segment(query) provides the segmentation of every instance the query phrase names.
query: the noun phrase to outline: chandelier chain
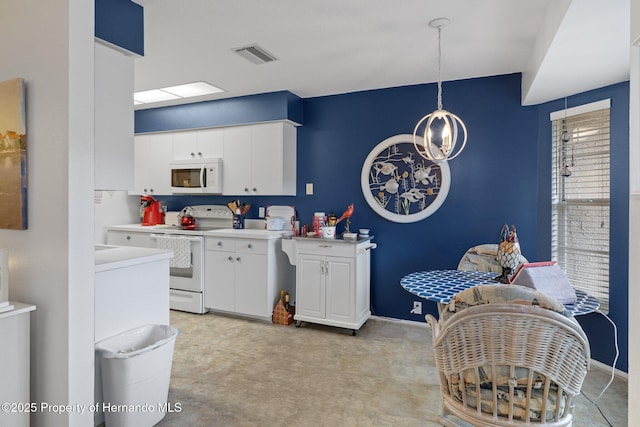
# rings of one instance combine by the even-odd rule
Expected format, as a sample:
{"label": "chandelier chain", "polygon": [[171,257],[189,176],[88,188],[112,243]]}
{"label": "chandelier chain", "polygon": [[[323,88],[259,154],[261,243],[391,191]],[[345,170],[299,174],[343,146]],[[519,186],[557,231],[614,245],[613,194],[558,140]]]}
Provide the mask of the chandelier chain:
{"label": "chandelier chain", "polygon": [[442,29],[440,25],[438,28],[438,96],[437,94],[438,102],[438,110],[443,110],[442,99],[442,93],[441,70],[441,62],[442,57],[441,40],[441,31]]}

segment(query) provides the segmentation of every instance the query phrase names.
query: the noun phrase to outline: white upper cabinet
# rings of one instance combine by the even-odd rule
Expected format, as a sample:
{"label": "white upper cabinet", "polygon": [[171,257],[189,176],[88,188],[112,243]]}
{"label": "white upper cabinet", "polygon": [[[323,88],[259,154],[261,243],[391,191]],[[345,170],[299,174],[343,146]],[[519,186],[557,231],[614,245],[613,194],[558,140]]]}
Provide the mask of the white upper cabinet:
{"label": "white upper cabinet", "polygon": [[228,195],[243,195],[248,194],[252,184],[251,179],[251,128],[248,126],[239,126],[226,129],[224,133],[223,179],[223,194]]}
{"label": "white upper cabinet", "polygon": [[281,122],[269,123],[187,131],[141,134],[135,136],[135,189],[130,194],[151,194],[162,195],[171,194],[170,179],[170,165],[172,161],[193,160],[213,158],[222,158],[223,194],[236,196],[265,195],[296,195],[296,129],[292,124]]}
{"label": "white upper cabinet", "polygon": [[296,130],[293,125],[282,122],[270,123],[224,128],[223,185],[223,195],[296,195]]}
{"label": "white upper cabinet", "polygon": [[219,158],[223,157],[223,134],[224,132],[222,128],[209,129],[177,132],[172,133],[173,137],[173,160],[185,160],[205,158]]}
{"label": "white upper cabinet", "polygon": [[135,136],[135,185],[134,190],[129,194],[166,195],[172,194],[170,178],[170,163],[172,158],[173,140],[173,135],[170,133],[161,133],[157,134],[143,134]]}
{"label": "white upper cabinet", "polygon": [[95,43],[95,80],[94,84],[95,100],[94,114],[95,118],[95,183],[94,188],[98,190],[131,190],[134,186],[134,149],[133,145],[134,131],[134,114],[133,103],[134,81],[134,59],[114,49],[99,43]]}

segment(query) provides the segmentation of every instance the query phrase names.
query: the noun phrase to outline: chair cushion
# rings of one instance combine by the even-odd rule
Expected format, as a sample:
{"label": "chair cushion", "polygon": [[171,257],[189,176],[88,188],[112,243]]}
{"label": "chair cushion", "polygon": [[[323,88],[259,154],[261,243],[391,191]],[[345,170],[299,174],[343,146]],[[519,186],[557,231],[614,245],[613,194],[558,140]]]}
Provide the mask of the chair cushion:
{"label": "chair cushion", "polygon": [[[527,386],[529,369],[525,368],[515,368],[513,377],[510,376],[510,366],[500,366],[495,367],[496,379],[492,378],[492,369],[488,367],[481,367],[477,369],[468,369],[463,372],[463,383],[460,385],[460,375],[452,374],[448,380],[450,384],[449,391],[452,397],[461,404],[466,401],[469,407],[476,409],[477,405],[478,388],[475,384],[479,384],[481,411],[488,414],[492,415],[494,410],[493,389],[493,383],[495,379],[498,396],[497,401],[497,415],[503,417],[508,417],[510,403],[510,387],[513,387],[513,418],[521,420],[529,419],[534,422],[543,421],[542,410],[544,397],[543,393],[546,380],[544,375],[534,372],[529,409],[527,414],[527,396],[528,390]],[[556,383],[550,382],[545,411],[544,421],[552,420],[557,405],[558,389]],[[563,392],[559,404],[559,412],[564,414],[567,397]]]}
{"label": "chair cushion", "polygon": [[465,308],[476,305],[485,304],[506,304],[504,303],[527,305],[533,305],[567,315],[567,309],[560,303],[554,299],[533,289],[517,285],[490,284],[492,285],[481,285],[466,289],[456,294],[453,298],[444,308],[439,322],[441,325],[453,314]]}

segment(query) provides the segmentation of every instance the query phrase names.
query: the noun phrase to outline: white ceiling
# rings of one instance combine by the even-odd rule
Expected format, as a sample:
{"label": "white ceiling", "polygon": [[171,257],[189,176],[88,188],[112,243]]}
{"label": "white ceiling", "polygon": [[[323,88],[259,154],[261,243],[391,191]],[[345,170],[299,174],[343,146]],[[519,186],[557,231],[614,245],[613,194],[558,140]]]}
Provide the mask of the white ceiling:
{"label": "white ceiling", "polygon": [[[442,30],[442,81],[523,72],[523,105],[536,104],[626,80],[629,76],[630,26],[629,0],[362,0],[135,0],[145,8],[145,57],[136,59],[134,90],[138,91],[203,80],[223,88],[227,92],[193,99],[188,102],[286,90],[304,98],[437,81],[437,31],[428,27],[427,22],[438,17],[448,17],[452,22]],[[256,66],[231,50],[255,42],[279,59],[274,62]],[[173,101],[136,107],[145,108],[181,103]]]}

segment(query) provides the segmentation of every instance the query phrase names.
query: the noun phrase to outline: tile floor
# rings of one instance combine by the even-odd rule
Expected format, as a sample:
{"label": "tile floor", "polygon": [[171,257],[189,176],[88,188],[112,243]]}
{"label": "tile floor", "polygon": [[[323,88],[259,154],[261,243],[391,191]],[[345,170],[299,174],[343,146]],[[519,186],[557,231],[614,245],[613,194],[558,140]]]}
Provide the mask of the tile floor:
{"label": "tile floor", "polygon": [[[430,331],[426,325],[416,325],[373,318],[354,337],[346,330],[310,324],[297,328],[213,314],[200,315],[171,311],[171,323],[182,331],[176,341],[169,400],[179,412],[168,413],[158,426],[437,426],[439,409],[438,383],[434,366]],[[627,426],[627,382],[617,378],[599,401],[595,399],[609,379],[610,373],[592,368],[576,403],[574,427]]]}

